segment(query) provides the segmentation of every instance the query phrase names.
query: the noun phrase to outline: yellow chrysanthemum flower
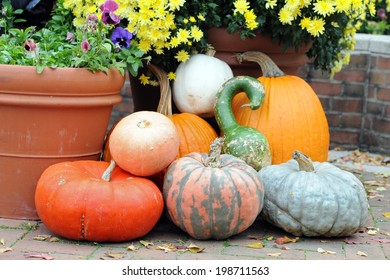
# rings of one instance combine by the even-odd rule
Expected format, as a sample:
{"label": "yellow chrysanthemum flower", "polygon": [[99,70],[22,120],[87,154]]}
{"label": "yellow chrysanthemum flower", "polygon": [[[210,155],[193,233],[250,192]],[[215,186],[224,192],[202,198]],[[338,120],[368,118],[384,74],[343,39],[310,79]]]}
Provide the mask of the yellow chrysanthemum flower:
{"label": "yellow chrysanthemum flower", "polygon": [[322,1],[317,1],[314,5],[313,10],[319,15],[323,16],[327,16],[334,13],[335,10],[332,1],[328,1],[320,0]]}
{"label": "yellow chrysanthemum flower", "polygon": [[191,35],[191,37],[192,37],[194,41],[200,41],[202,39],[203,35],[204,35],[202,30],[198,27],[196,26],[192,26],[190,31]]}
{"label": "yellow chrysanthemum flower", "polygon": [[245,13],[250,7],[250,3],[246,0],[235,0],[233,4],[235,9],[234,12],[234,13],[245,14]]}
{"label": "yellow chrysanthemum flower", "polygon": [[293,20],[294,19],[289,9],[285,7],[283,7],[279,12],[279,21],[284,24],[291,24],[291,23]]}
{"label": "yellow chrysanthemum flower", "polygon": [[313,18],[315,19],[311,20],[310,25],[307,29],[307,30],[312,36],[317,37],[322,34],[323,34],[325,30],[324,25],[325,27],[325,21],[321,18]]}
{"label": "yellow chrysanthemum flower", "polygon": [[184,62],[188,60],[190,56],[187,51],[183,50],[180,50],[176,55],[175,57],[178,62]]}

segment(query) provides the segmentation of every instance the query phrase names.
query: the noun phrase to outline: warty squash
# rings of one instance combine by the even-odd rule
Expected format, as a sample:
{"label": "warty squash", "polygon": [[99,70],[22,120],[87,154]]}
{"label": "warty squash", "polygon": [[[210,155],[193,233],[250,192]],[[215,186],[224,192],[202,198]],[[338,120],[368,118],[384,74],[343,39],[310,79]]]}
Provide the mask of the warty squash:
{"label": "warty squash", "polygon": [[231,103],[234,96],[242,91],[249,97],[250,103],[246,104],[253,110],[257,109],[263,102],[265,91],[262,83],[254,78],[247,76],[237,76],[228,80],[222,85],[217,94],[217,100],[215,106],[215,117],[218,124],[225,139],[223,143],[223,152],[240,158],[258,171],[263,167],[271,164],[271,152],[267,138],[258,129],[247,126],[239,125],[236,120],[232,112]]}

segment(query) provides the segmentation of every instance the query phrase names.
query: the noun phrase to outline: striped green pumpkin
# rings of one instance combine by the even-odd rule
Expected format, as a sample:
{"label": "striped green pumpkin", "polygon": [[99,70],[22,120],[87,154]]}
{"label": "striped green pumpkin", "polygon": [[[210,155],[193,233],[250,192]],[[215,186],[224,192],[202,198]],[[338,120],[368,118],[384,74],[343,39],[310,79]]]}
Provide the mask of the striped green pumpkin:
{"label": "striped green pumpkin", "polygon": [[221,240],[240,233],[252,225],[262,209],[264,200],[264,190],[256,170],[237,157],[227,154],[218,155],[218,164],[209,164],[210,158],[207,154],[194,152],[176,160],[169,166],[164,179],[163,194],[166,204],[167,213],[172,222],[192,237],[201,240],[212,239]]}

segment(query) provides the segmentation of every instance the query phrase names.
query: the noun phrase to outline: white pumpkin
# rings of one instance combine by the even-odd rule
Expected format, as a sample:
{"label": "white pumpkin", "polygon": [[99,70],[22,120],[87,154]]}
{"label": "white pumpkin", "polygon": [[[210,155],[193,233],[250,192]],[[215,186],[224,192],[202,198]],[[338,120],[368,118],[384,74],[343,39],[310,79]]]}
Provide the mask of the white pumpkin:
{"label": "white pumpkin", "polygon": [[316,236],[332,237],[339,236],[347,236],[355,233],[364,226],[368,215],[368,203],[364,187],[358,178],[350,172],[341,169],[327,162],[312,162],[309,157],[299,152],[293,152],[293,159],[281,164],[268,166],[261,169],[259,173],[265,192],[264,206],[261,215],[265,220],[289,233],[299,236],[303,235],[311,237]]}
{"label": "white pumpkin", "polygon": [[187,61],[180,64],[177,69],[176,74],[176,78],[173,84],[173,99],[178,110],[182,112],[191,113],[207,118],[214,116],[214,107],[217,92],[223,83],[233,77],[233,73],[229,65],[225,62],[213,56],[204,54],[194,54]]}

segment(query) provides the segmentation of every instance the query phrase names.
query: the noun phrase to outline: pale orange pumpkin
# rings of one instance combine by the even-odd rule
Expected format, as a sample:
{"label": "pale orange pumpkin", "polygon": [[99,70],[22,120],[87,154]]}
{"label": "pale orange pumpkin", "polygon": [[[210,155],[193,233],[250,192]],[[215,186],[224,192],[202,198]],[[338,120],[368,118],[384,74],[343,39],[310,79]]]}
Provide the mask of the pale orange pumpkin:
{"label": "pale orange pumpkin", "polygon": [[259,52],[246,52],[237,56],[238,60],[256,62],[260,65],[263,75],[257,79],[264,84],[266,92],[263,104],[257,111],[243,105],[250,103],[244,92],[235,96],[232,103],[232,109],[238,123],[258,129],[265,135],[269,142],[272,155],[272,164],[278,164],[291,159],[291,155],[295,150],[299,150],[306,154],[316,161],[327,161],[328,157],[329,142],[330,140],[327,120],[321,103],[316,94],[307,82],[297,76],[289,75],[285,75],[267,55]]}
{"label": "pale orange pumpkin", "polygon": [[175,159],[179,149],[180,139],[176,128],[172,121],[167,117],[160,113],[152,111],[141,111],[130,114],[122,119],[116,124],[109,137],[109,147],[112,159],[116,162],[119,167],[137,176],[149,176],[157,173],[163,170]]}

